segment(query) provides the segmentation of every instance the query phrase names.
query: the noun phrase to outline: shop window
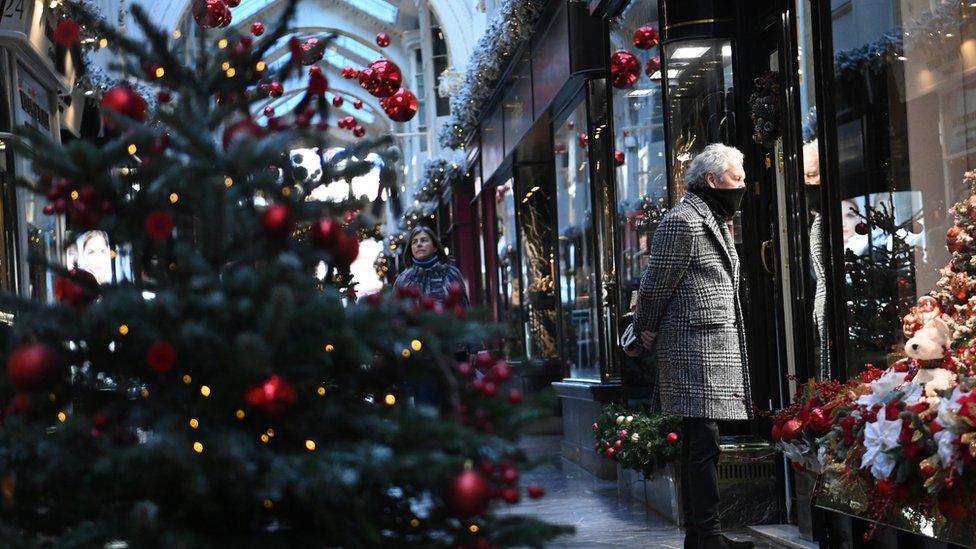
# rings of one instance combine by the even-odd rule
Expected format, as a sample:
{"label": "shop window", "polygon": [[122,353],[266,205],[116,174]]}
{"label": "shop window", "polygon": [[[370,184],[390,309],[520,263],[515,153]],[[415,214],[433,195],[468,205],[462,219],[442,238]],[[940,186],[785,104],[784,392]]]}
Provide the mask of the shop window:
{"label": "shop window", "polygon": [[513,187],[515,182],[510,179],[494,189],[497,226],[497,262],[499,286],[499,293],[497,297],[500,320],[507,326],[505,342],[505,352],[507,357],[518,358],[525,356],[522,343],[523,333],[521,284],[519,266],[518,241],[516,221],[516,205]]}
{"label": "shop window", "polygon": [[593,220],[590,173],[586,142],[578,136],[586,134],[587,123],[585,103],[581,103],[556,130],[554,140],[558,234],[558,272],[561,309],[561,326],[563,358],[568,368],[570,377],[594,380],[600,380],[598,327],[596,255],[593,240],[595,230]]}
{"label": "shop window", "polygon": [[[432,12],[431,17],[433,25],[431,29],[433,74],[436,79],[449,68],[448,54],[446,41],[440,24]],[[441,97],[439,93],[435,95],[436,116],[441,117],[450,115],[450,97]]]}
{"label": "shop window", "polygon": [[558,357],[554,248],[554,218],[551,174],[549,164],[526,164],[518,167],[516,191],[518,214],[524,312],[524,329],[527,358],[547,362]]}
{"label": "shop window", "polygon": [[904,343],[901,318],[919,297],[934,289],[950,257],[945,245],[947,229],[953,224],[946,210],[971,192],[962,175],[976,163],[976,121],[972,115],[976,88],[976,29],[969,22],[976,18],[976,6],[970,2],[913,2],[882,0],[871,2],[854,2],[830,13],[833,46],[835,118],[824,122],[836,128],[840,203],[830,206],[843,218],[840,224],[843,259],[836,267],[844,270],[843,283],[846,305],[839,313],[845,316],[848,332],[840,343],[846,344],[847,374],[854,375],[868,362],[883,366]]}
{"label": "shop window", "polygon": [[613,22],[610,35],[612,50],[626,49],[636,55],[644,68],[640,77],[632,88],[622,89],[613,88],[613,123],[616,161],[617,227],[620,240],[620,254],[617,259],[620,289],[620,310],[627,312],[639,285],[641,275],[649,258],[648,254],[653,231],[667,205],[667,178],[665,152],[664,116],[661,71],[655,68],[660,62],[660,45],[644,49],[636,48],[633,43],[634,32],[643,27],[659,30],[658,11],[658,0],[633,0]]}

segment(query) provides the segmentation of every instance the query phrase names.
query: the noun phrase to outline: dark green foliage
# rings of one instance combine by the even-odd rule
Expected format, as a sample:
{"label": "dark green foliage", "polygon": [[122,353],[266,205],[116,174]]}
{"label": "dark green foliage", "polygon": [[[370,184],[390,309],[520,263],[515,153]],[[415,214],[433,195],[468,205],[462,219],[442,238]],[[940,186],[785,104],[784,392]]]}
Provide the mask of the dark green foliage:
{"label": "dark green foliage", "polygon": [[[594,435],[596,440],[595,451],[619,463],[626,468],[638,471],[648,477],[669,463],[679,460],[681,456],[681,418],[648,411],[641,407],[630,407],[618,404],[607,404],[596,424]],[[670,433],[678,434],[678,441],[674,443],[668,442],[667,438]],[[614,448],[612,455],[607,455],[607,448]],[[626,436],[620,437],[625,429]],[[619,449],[615,446],[619,442]],[[638,438],[634,440],[635,433]]]}

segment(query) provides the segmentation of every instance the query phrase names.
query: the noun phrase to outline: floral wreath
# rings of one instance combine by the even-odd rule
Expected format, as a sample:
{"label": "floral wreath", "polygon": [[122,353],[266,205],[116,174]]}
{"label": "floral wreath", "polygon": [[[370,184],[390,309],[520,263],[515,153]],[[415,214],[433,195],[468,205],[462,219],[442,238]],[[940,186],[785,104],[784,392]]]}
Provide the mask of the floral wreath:
{"label": "floral wreath", "polygon": [[782,108],[780,96],[779,72],[769,71],[755,79],[755,90],[750,96],[748,102],[750,115],[754,127],[753,140],[757,143],[764,146],[771,146],[782,133]]}

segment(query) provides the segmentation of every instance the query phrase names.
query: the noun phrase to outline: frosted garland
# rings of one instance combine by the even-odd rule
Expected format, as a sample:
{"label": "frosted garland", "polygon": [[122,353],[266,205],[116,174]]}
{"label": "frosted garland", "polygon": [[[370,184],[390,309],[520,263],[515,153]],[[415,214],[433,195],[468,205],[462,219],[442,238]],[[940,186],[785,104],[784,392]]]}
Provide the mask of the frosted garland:
{"label": "frosted garland", "polygon": [[515,51],[531,38],[531,30],[541,14],[544,6],[544,0],[505,0],[489,23],[485,32],[479,40],[464,75],[461,85],[451,99],[451,116],[440,129],[438,135],[440,144],[444,147],[454,149],[461,147],[468,136],[474,131],[502,73]]}

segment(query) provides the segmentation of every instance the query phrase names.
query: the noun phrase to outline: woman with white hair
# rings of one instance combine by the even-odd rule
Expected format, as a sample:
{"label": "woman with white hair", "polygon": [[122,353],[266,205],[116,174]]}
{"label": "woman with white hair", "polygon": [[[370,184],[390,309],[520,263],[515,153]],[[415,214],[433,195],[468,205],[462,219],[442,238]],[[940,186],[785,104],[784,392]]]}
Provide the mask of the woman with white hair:
{"label": "woman with white hair", "polygon": [[[663,217],[652,242],[649,264],[642,278],[633,329],[647,349],[657,348],[658,364],[656,391],[663,413],[682,416],[684,513],[687,525],[685,547],[714,549],[753,547],[751,542],[733,540],[721,534],[717,467],[720,450],[717,420],[737,420],[750,418],[750,384],[739,286],[740,280],[739,261],[729,226],[746,190],[742,152],[723,144],[710,144],[691,161],[685,174],[686,193],[682,201]],[[640,353],[640,349],[624,349],[632,356]]]}

